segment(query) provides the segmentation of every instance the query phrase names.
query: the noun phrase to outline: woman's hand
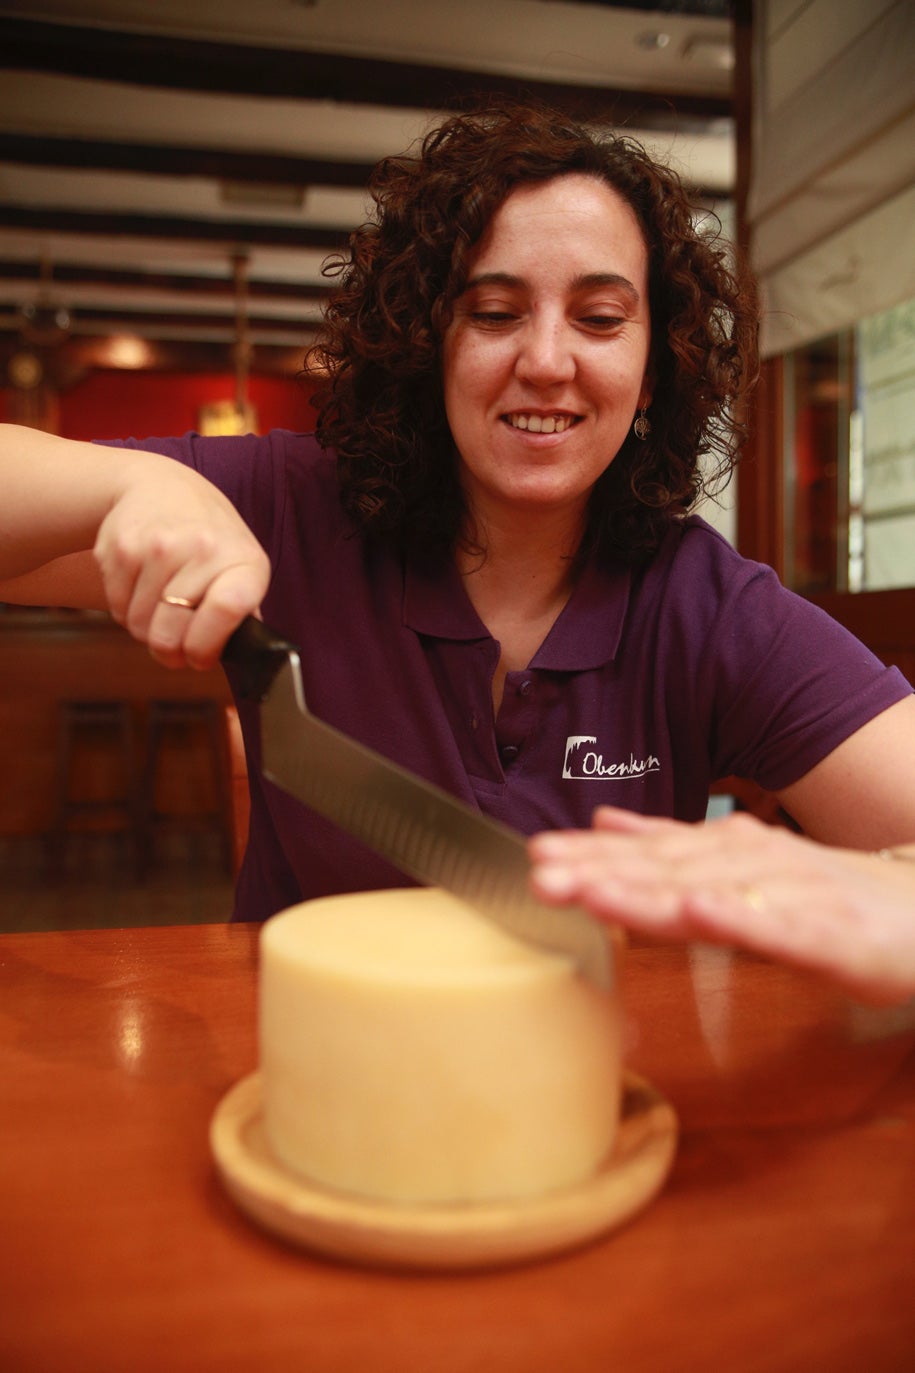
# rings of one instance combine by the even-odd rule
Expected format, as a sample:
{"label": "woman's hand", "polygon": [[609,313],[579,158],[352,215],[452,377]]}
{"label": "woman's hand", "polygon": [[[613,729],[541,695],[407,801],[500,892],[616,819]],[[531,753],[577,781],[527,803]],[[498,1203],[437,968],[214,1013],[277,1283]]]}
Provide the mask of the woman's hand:
{"label": "woman's hand", "polygon": [[257,610],[269,584],[270,567],[267,555],[226,497],[199,474],[171,460],[143,455],[141,462],[125,466],[125,485],[99,527],[94,550],[112,617],[136,638],[147,643],[153,657],[166,666],[207,669],[215,665],[227,638],[244,616]]}
{"label": "woman's hand", "polygon": [[869,1000],[899,1000],[915,993],[915,864],[885,861],[873,855],[821,845],[742,814],[694,826],[608,808],[596,811],[592,830],[544,833],[529,840],[533,891],[552,904],[579,903],[599,917],[647,935],[733,944],[828,975]]}
{"label": "woman's hand", "polygon": [[[242,618],[258,609],[269,583],[270,567],[266,554],[227,498],[201,475],[173,459],[141,449],[124,449],[69,440],[20,426],[0,425],[0,488],[3,492],[3,512],[0,524],[0,598],[15,604],[106,608],[166,666],[208,668],[216,664],[225,641]],[[178,598],[178,603],[167,604],[162,597]]]}

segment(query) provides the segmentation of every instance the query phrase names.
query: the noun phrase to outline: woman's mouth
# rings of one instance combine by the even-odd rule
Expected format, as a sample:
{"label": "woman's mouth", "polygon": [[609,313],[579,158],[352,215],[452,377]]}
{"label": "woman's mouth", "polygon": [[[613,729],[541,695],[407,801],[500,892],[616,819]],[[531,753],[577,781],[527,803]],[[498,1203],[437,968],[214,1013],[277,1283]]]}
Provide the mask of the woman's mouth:
{"label": "woman's mouth", "polygon": [[533,433],[551,434],[564,432],[575,424],[579,423],[580,416],[559,413],[545,415],[528,412],[509,412],[502,417],[510,427]]}

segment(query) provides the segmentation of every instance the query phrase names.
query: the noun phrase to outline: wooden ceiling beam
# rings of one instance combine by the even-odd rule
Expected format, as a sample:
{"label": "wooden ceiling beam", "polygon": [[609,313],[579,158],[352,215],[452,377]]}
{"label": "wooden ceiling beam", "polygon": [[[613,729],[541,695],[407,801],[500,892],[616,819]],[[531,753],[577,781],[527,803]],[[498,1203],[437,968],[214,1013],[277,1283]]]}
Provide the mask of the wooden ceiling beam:
{"label": "wooden ceiling beam", "polygon": [[330,252],[345,246],[348,233],[287,222],[267,222],[263,220],[194,219],[186,217],[110,212],[82,211],[0,204],[0,227],[27,231],[82,235],[116,236],[315,249]]}
{"label": "wooden ceiling beam", "polygon": [[[234,301],[236,290],[233,275],[227,270],[225,276],[112,268],[92,264],[54,263],[49,281],[43,278],[40,264],[36,261],[0,258],[0,281],[26,281],[52,289],[59,286],[77,285],[158,291],[176,295],[186,294],[207,295]],[[246,294],[250,299],[264,301],[275,299],[322,303],[330,291],[330,286],[249,277],[246,284]]]}
{"label": "wooden ceiling beam", "polygon": [[318,185],[337,188],[358,189],[366,185],[375,163],[298,157],[267,152],[204,148],[107,140],[54,137],[16,133],[0,132],[0,162],[46,167],[102,170],[181,177],[185,176],[303,188]]}
{"label": "wooden ceiling beam", "polygon": [[732,100],[722,96],[626,90],[510,77],[486,72],[467,72],[448,67],[389,61],[288,48],[280,49],[135,33],[6,17],[0,19],[0,64],[8,69],[41,71],[166,88],[405,108],[450,109],[465,107],[481,97],[501,95],[538,97],[579,118],[651,128],[686,128],[690,118],[703,123],[732,115]]}
{"label": "wooden ceiling beam", "polygon": [[[143,310],[96,305],[90,306],[76,305],[72,311],[74,327],[86,329],[91,326],[113,332],[135,328],[142,332],[143,327],[151,325],[168,330],[228,331],[234,335],[237,325],[234,310],[206,313],[171,309]],[[290,335],[291,339],[314,330],[314,321],[292,319],[248,312],[245,328],[250,334],[267,333]]]}

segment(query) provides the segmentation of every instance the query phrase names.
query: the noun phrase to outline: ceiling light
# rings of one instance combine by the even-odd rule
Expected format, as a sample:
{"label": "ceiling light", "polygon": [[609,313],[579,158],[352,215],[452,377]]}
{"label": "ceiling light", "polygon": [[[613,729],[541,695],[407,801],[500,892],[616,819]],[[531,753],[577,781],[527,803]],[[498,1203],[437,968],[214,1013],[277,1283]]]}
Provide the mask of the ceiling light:
{"label": "ceiling light", "polygon": [[107,365],[112,368],[123,369],[137,369],[150,367],[154,359],[153,350],[145,340],[135,335],[115,335],[108,341],[106,353]]}
{"label": "ceiling light", "polygon": [[732,70],[735,64],[735,55],[733,45],[729,40],[702,37],[689,39],[685,44],[683,50],[683,58],[698,65],[719,70]]}
{"label": "ceiling light", "polygon": [[635,41],[637,46],[647,50],[660,50],[666,48],[670,42],[670,35],[661,31],[648,31],[638,35]]}

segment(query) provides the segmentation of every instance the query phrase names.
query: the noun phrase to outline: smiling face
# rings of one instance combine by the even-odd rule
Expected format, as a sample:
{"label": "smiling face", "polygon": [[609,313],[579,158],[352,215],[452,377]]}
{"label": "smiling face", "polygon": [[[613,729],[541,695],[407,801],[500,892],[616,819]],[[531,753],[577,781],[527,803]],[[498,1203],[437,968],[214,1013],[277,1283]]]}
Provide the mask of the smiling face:
{"label": "smiling face", "polygon": [[472,510],[479,516],[551,509],[580,522],[592,485],[618,453],[639,407],[651,401],[647,375],[650,341],[647,249],[633,210],[613,189],[594,177],[576,173],[516,188],[499,207],[471,258],[467,287],[458,300],[442,346],[446,413],[459,456],[461,480]]}

